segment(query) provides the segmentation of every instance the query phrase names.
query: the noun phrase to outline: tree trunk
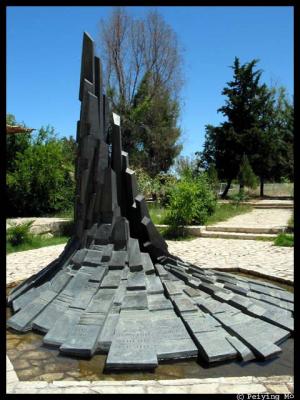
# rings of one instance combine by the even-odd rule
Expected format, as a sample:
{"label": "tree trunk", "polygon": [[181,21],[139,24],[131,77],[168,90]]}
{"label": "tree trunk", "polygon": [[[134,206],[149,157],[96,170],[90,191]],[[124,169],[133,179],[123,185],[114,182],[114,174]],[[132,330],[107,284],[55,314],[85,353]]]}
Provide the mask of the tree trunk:
{"label": "tree trunk", "polygon": [[221,196],[222,200],[223,199],[226,197],[231,185],[232,179],[229,179],[227,182],[227,184]]}
{"label": "tree trunk", "polygon": [[244,190],[244,184],[240,183],[239,193],[241,194]]}
{"label": "tree trunk", "polygon": [[264,195],[264,178],[262,177],[260,177],[260,197],[263,197]]}

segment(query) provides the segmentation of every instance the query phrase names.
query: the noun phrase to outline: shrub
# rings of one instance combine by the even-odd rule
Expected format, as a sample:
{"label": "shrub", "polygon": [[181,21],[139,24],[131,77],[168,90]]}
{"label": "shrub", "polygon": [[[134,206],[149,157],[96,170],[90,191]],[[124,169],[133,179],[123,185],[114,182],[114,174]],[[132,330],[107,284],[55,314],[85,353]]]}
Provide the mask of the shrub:
{"label": "shrub", "polygon": [[292,234],[280,233],[276,238],[274,242],[275,247],[276,246],[291,247],[295,246],[294,245],[294,235]]}
{"label": "shrub", "polygon": [[35,141],[21,153],[17,152],[14,164],[14,170],[7,173],[7,180],[8,210],[9,216],[38,216],[48,214],[67,209],[73,206],[74,198],[75,185],[72,173],[74,166],[66,160],[64,149],[62,142],[53,137],[52,131],[41,129]]}
{"label": "shrub", "polygon": [[29,222],[21,224],[15,224],[7,229],[7,242],[11,244],[13,246],[15,246],[26,243],[30,243],[32,239],[32,235],[30,232],[30,228],[33,223],[33,221],[29,221]]}
{"label": "shrub", "polygon": [[216,197],[212,191],[208,182],[207,177],[203,174],[194,177],[190,174],[181,179],[172,189],[170,196],[170,202],[168,210],[167,221],[171,226],[176,227],[192,224],[204,224],[209,216],[214,212],[217,202]]}

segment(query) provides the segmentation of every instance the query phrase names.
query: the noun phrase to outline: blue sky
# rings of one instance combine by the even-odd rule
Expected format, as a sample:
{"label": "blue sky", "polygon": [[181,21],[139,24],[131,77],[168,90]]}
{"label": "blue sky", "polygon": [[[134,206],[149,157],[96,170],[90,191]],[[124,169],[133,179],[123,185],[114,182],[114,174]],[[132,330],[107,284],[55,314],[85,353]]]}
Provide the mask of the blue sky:
{"label": "blue sky", "polygon": [[[258,66],[264,71],[263,79],[268,85],[273,84],[286,86],[289,94],[293,96],[293,8],[288,6],[274,7],[171,7],[155,7],[178,35],[179,42],[184,51],[184,65],[185,85],[182,91],[182,108],[180,123],[183,132],[181,140],[183,147],[182,155],[191,155],[202,148],[206,124],[217,124],[224,118],[216,111],[224,102],[224,98],[221,94],[222,89],[232,76],[231,66],[235,56],[239,57],[242,63],[254,59],[260,59]],[[96,41],[99,34],[99,19],[109,17],[112,7],[7,7],[7,112],[14,114],[18,121],[23,121],[28,126],[36,128],[50,124],[54,126],[59,136],[75,136],[80,104],[78,97],[82,39],[83,31],[88,31]],[[126,7],[131,15],[138,17],[144,16],[150,7]]]}

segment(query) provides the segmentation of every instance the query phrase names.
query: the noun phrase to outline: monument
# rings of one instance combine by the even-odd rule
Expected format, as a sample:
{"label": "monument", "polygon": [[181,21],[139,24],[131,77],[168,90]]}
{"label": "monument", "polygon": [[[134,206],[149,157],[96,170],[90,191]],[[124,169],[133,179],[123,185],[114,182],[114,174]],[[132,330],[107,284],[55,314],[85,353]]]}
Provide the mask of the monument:
{"label": "monument", "polygon": [[62,354],[83,357],[90,357],[97,352],[107,353],[106,369],[154,369],[159,361],[198,357],[209,363],[234,359],[246,361],[274,357],[281,351],[279,344],[293,333],[293,294],[271,283],[248,279],[212,269],[201,269],[170,254],[166,243],[152,223],[144,197],[138,193],[135,173],[130,168],[128,154],[122,150],[122,139],[120,117],[110,112],[108,98],[103,94],[101,62],[94,54],[94,42],[86,32],[83,38],[82,60],[79,97],[81,104],[80,119],[77,125],[78,155],[76,165],[75,231],[61,255],[53,262],[12,290],[7,300],[15,313],[7,322],[8,327],[21,332],[36,330],[44,334],[43,341],[45,345],[57,347]]}

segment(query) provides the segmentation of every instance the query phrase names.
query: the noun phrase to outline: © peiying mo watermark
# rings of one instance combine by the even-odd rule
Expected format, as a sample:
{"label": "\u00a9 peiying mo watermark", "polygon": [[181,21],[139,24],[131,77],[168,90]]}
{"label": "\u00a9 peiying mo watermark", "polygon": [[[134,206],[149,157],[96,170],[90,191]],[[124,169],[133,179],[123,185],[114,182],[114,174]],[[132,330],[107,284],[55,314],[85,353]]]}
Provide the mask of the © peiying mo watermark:
{"label": "\u00a9 peiying mo watermark", "polygon": [[294,399],[294,394],[290,393],[287,393],[283,394],[237,394],[237,400],[271,400],[290,399]]}

